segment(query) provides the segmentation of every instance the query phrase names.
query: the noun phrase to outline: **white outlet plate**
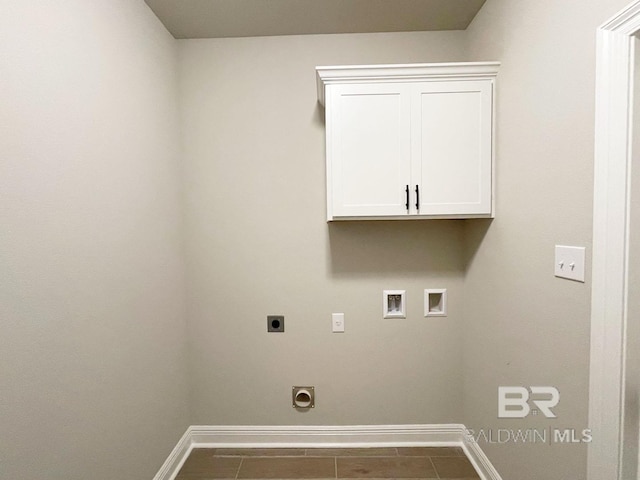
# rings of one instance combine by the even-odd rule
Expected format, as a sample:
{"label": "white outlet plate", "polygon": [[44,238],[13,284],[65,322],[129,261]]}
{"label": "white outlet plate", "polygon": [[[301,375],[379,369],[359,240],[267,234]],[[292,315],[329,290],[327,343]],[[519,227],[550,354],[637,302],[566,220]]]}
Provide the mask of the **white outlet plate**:
{"label": "white outlet plate", "polygon": [[556,245],[555,248],[555,276],[580,282],[585,282],[585,247],[564,246]]}
{"label": "white outlet plate", "polygon": [[332,316],[332,332],[335,333],[341,333],[345,332],[345,330],[344,313],[333,313]]}

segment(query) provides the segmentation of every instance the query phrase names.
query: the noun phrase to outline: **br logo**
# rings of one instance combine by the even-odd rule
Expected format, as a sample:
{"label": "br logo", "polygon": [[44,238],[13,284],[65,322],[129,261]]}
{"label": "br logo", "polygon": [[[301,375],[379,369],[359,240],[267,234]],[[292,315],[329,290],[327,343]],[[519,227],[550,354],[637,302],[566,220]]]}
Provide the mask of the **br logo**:
{"label": "br logo", "polygon": [[[559,404],[560,396],[558,389],[554,387],[544,386],[533,386],[528,388],[517,386],[500,386],[498,389],[498,418],[525,418],[531,413],[536,416],[539,411],[547,418],[557,418],[551,409]],[[530,401],[536,408],[532,412]]]}

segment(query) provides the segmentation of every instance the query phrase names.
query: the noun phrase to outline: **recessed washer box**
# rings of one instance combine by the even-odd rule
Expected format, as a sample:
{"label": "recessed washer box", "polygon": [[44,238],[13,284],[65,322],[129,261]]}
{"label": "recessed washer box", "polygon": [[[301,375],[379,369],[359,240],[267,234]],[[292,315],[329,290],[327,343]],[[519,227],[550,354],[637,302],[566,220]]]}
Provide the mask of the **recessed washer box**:
{"label": "recessed washer box", "polygon": [[383,290],[383,318],[406,318],[406,290]]}
{"label": "recessed washer box", "polygon": [[427,317],[441,316],[442,317],[447,316],[447,289],[424,289],[424,316]]}

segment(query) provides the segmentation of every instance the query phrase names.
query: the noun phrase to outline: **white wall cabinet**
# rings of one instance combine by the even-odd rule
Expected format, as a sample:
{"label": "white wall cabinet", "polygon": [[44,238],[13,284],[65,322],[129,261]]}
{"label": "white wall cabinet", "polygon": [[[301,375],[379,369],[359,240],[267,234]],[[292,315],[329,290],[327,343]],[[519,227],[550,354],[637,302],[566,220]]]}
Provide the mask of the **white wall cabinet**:
{"label": "white wall cabinet", "polygon": [[317,67],[318,99],[325,106],[327,173],[327,220],[453,218],[484,218],[493,216],[493,103],[498,63],[474,63],[365,66]]}

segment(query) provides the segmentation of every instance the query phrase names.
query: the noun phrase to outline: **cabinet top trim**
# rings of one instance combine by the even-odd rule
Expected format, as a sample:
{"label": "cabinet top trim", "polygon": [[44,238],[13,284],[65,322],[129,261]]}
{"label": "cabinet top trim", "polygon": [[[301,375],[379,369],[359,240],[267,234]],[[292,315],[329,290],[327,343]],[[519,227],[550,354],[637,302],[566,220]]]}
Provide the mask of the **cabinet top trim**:
{"label": "cabinet top trim", "polygon": [[325,103],[325,86],[335,84],[360,83],[378,83],[416,81],[494,78],[496,78],[501,62],[466,62],[460,63],[401,64],[393,65],[362,65],[340,66],[316,66],[316,73],[318,100],[323,106]]}

